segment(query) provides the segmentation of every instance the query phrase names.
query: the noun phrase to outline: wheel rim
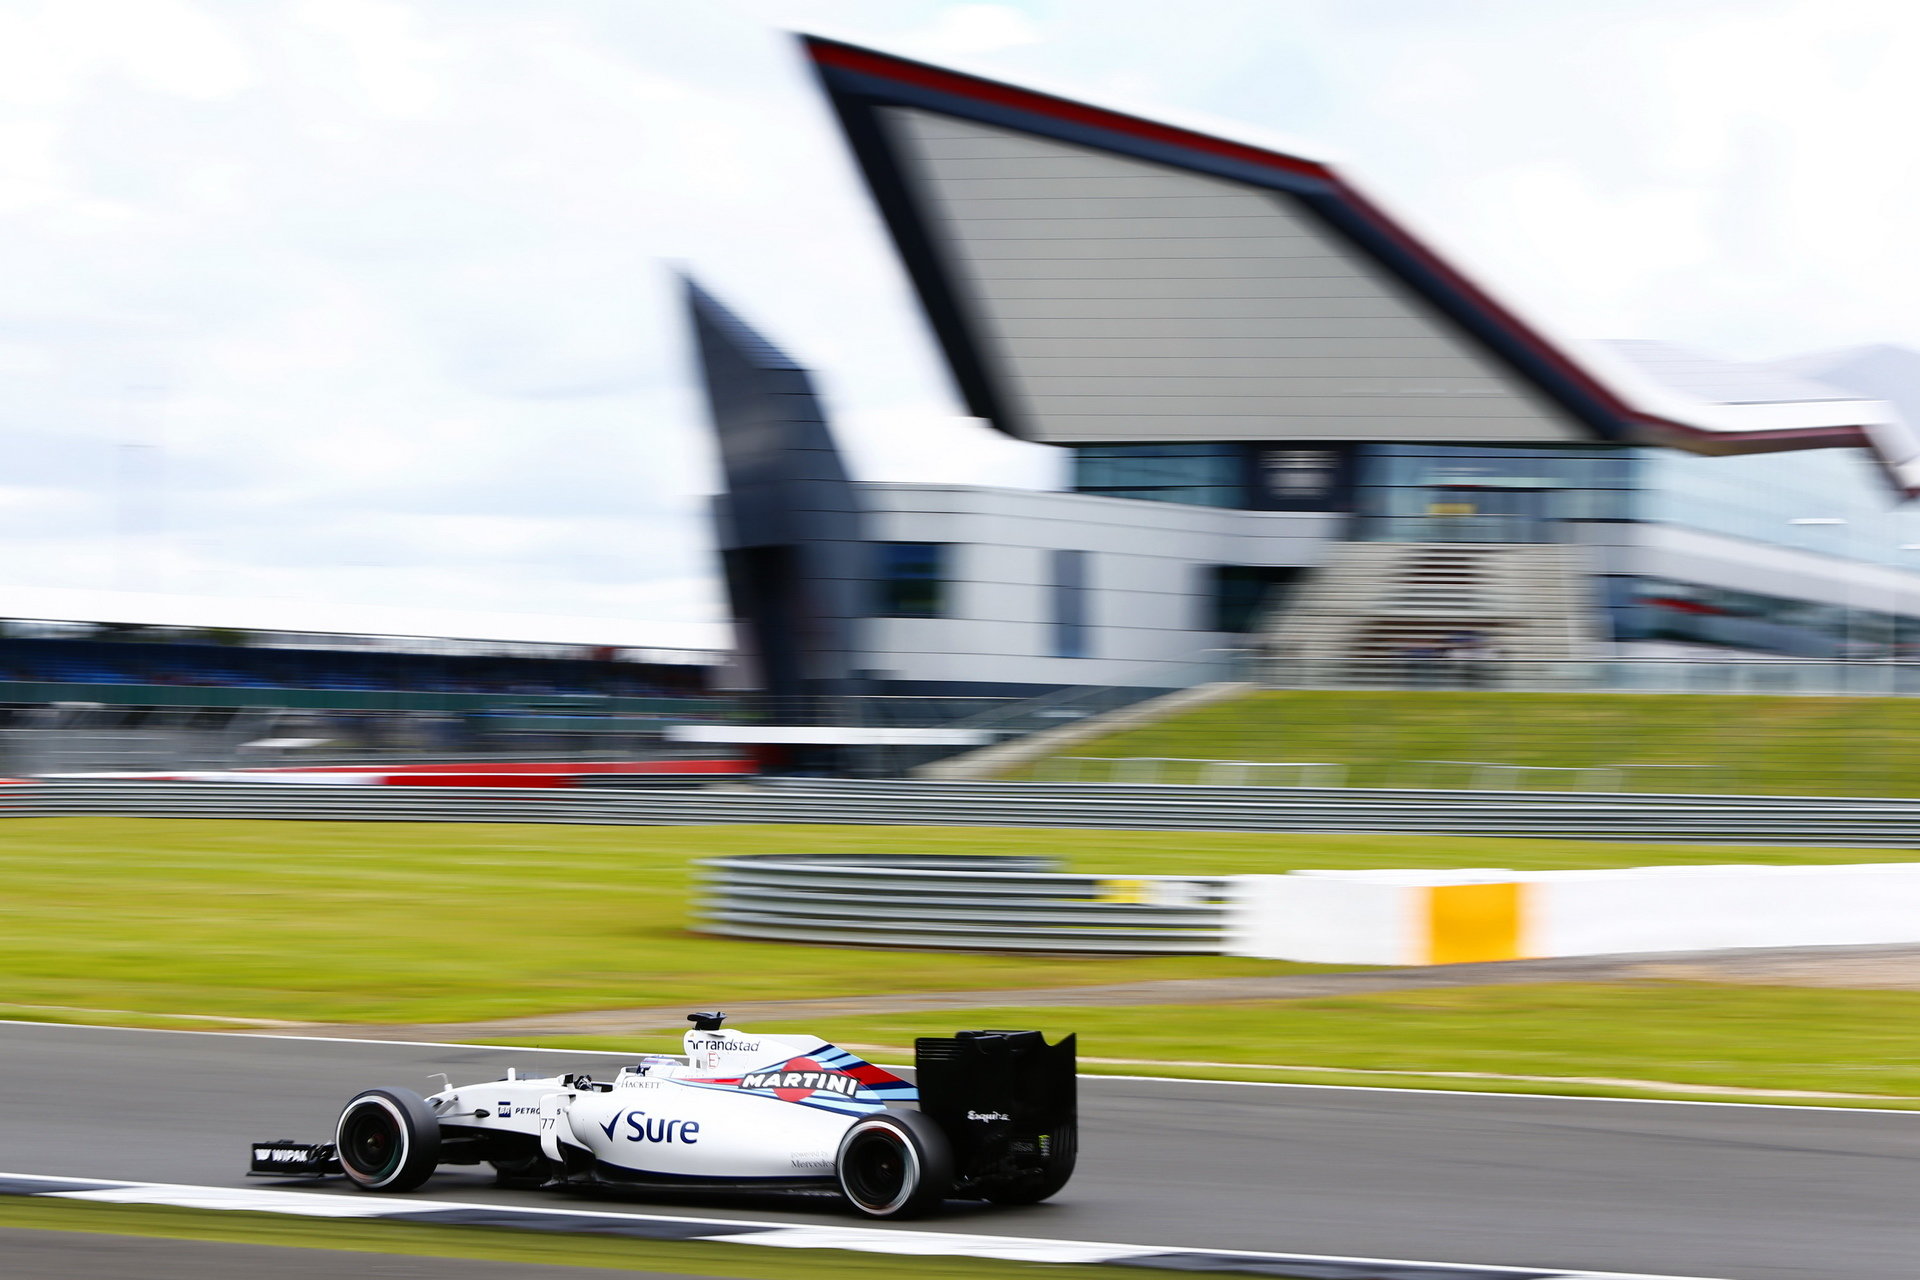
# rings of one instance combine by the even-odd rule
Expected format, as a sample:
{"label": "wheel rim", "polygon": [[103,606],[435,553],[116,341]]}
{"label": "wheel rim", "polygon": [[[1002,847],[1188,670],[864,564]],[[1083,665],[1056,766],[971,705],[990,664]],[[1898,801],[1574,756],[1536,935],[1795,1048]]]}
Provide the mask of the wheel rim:
{"label": "wheel rim", "polygon": [[377,1185],[391,1177],[399,1168],[404,1158],[406,1146],[405,1135],[397,1116],[379,1101],[371,1099],[350,1109],[341,1122],[337,1145],[338,1153],[343,1165],[357,1180]]}
{"label": "wheel rim", "polygon": [[842,1183],[850,1199],[867,1211],[883,1213],[898,1209],[909,1198],[917,1179],[918,1159],[910,1144],[891,1126],[876,1125],[854,1135],[849,1142],[842,1161]]}

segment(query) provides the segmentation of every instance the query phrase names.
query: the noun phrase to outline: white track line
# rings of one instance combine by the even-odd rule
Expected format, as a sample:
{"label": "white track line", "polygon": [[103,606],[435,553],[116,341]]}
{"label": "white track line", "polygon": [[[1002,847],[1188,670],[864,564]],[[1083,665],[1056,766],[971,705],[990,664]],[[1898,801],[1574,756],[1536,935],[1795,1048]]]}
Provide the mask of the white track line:
{"label": "white track line", "polygon": [[1543,1280],[1707,1280],[1711,1278],[1344,1256],[1135,1244],[845,1226],[817,1226],[765,1220],[723,1219],[415,1199],[351,1197],[304,1192],[0,1173],[0,1178],[48,1184],[48,1190],[37,1195],[94,1202],[154,1204],[231,1211],[265,1212],[338,1219],[380,1216],[398,1219],[450,1210],[501,1214],[606,1219],[717,1227],[714,1235],[694,1237],[703,1241],[785,1248],[834,1249],[899,1255],[988,1257],[1035,1262],[1076,1263],[1118,1262],[1161,1255],[1200,1254],[1284,1263],[1419,1268],[1475,1274],[1494,1280],[1509,1276],[1539,1277]]}
{"label": "white track line", "polygon": [[[1239,1080],[1129,1074],[1080,1073],[1081,1081],[1111,1080],[1178,1085],[1378,1093],[1394,1095],[1514,1099],[1541,1101],[1731,1108],[1920,1117],[1920,1110],[1912,1109],[1684,1099],[1619,1097],[1600,1095],[1387,1086]],[[466,1049],[483,1051],[557,1054],[571,1056],[620,1057],[623,1052],[585,1047],[561,1048],[408,1040],[367,1039],[347,1037],[287,1035],[236,1031],[199,1031],[0,1019],[0,1031],[9,1026],[31,1026],[70,1030],[174,1035],[208,1039],[256,1038],[264,1040],[329,1044],[358,1044],[417,1049]],[[912,1064],[880,1064],[891,1069],[911,1069]]]}

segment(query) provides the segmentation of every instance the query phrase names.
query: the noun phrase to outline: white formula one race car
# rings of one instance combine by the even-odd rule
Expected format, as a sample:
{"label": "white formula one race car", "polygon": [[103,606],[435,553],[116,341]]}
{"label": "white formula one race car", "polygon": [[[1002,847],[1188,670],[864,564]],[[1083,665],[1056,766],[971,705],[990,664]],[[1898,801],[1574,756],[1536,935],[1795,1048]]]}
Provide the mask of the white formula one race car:
{"label": "white formula one race car", "polygon": [[443,1089],[426,1097],[402,1088],[365,1089],[345,1104],[332,1143],[254,1143],[250,1173],[286,1178],[344,1176],[366,1192],[406,1192],[420,1187],[441,1165],[491,1165],[506,1186],[838,1192],[860,1212],[876,1218],[902,1218],[925,1212],[948,1197],[1022,1205],[1057,1193],[1073,1172],[1077,1147],[1074,1037],[1050,1046],[1039,1032],[983,1030],[915,1041],[916,1085],[812,1036],[752,1035],[722,1028],[724,1014],[690,1014],[684,1056],[655,1056],[622,1068],[610,1082],[578,1074],[533,1078],[509,1070],[504,1079]]}

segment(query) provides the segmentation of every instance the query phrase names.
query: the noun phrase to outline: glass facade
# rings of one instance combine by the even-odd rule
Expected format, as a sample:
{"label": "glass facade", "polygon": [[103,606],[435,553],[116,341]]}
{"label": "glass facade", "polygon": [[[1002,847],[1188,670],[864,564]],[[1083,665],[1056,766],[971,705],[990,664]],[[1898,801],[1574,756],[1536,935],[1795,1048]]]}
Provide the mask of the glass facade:
{"label": "glass facade", "polygon": [[1073,487],[1076,491],[1118,497],[1228,508],[1245,506],[1244,448],[1237,444],[1204,442],[1080,446],[1073,451]]}
{"label": "glass facade", "polygon": [[[1082,446],[1075,450],[1075,489],[1112,496],[1245,509],[1353,512],[1352,538],[1371,541],[1544,543],[1580,539],[1577,525],[1596,522],[1649,522],[1920,573],[1920,509],[1903,508],[1871,459],[1859,449],[1831,449],[1719,458],[1645,447],[1380,444],[1294,446],[1207,442]],[[1612,635],[1619,641],[1665,641],[1812,658],[1920,654],[1920,619],[1691,583],[1614,576],[1602,580]],[[1277,583],[1246,567],[1216,567],[1205,596],[1214,630],[1243,631],[1267,604]]]}
{"label": "glass facade", "polygon": [[1733,457],[1709,457],[1662,449],[1593,446],[1529,448],[1392,444],[1360,447],[1355,509],[1361,517],[1359,537],[1374,540],[1556,541],[1565,535],[1557,522],[1636,520],[1674,525],[1740,539],[1920,571],[1920,512],[1901,508],[1872,461],[1855,449],[1813,450]]}
{"label": "glass facade", "polygon": [[1913,656],[1920,652],[1920,619],[1871,610],[1645,577],[1607,577],[1600,580],[1613,638],[1619,641],[1660,641],[1739,649],[1814,659]]}
{"label": "glass facade", "polygon": [[877,596],[874,607],[876,616],[893,617],[935,618],[944,616],[949,548],[947,544],[914,542],[885,542],[874,544],[878,559],[875,576]]}
{"label": "glass facade", "polygon": [[1638,464],[1634,451],[1604,446],[1547,448],[1391,444],[1360,447],[1355,505],[1360,539],[1382,541],[1553,542],[1565,537],[1564,522],[1632,519]]}
{"label": "glass facade", "polygon": [[[1897,500],[1872,461],[1856,449],[1829,449],[1715,458],[1662,450],[1640,450],[1642,476],[1635,517],[1739,538],[1920,572],[1920,540],[1920,512],[1895,506]],[[1794,520],[1820,520],[1834,523],[1794,524]]]}
{"label": "glass facade", "polygon": [[1595,446],[1534,447],[1385,444],[1306,449],[1202,442],[1080,446],[1074,450],[1073,485],[1076,492],[1217,507],[1266,509],[1298,505],[1287,498],[1296,492],[1308,500],[1301,509],[1354,510],[1361,518],[1358,536],[1372,540],[1554,541],[1557,522],[1642,520],[1920,571],[1920,511],[1901,510],[1871,461],[1856,449],[1816,450],[1736,457],[1707,457],[1660,449]]}

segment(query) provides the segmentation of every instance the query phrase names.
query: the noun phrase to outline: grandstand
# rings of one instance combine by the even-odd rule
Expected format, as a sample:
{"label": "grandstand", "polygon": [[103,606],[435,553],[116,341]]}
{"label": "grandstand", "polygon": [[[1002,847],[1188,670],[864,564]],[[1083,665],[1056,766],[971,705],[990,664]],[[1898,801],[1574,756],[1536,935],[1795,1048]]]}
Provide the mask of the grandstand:
{"label": "grandstand", "polygon": [[684,697],[706,691],[708,665],[631,659],[608,647],[538,646],[407,637],[286,635],[273,633],[198,633],[105,624],[24,627],[14,622],[0,639],[0,683],[107,685],[107,701],[138,700],[152,695],[144,686],[314,693],[345,692],[439,693],[523,697]]}
{"label": "grandstand", "polygon": [[321,615],[309,610],[304,630],[244,626],[245,612],[209,608],[209,626],[182,622],[193,610],[142,608],[138,603],[93,609],[91,617],[0,616],[0,769],[13,774],[256,766],[289,762],[501,758],[639,759],[687,754],[663,741],[666,724],[711,713],[719,656],[711,651],[555,641],[533,623],[501,637],[313,629]]}

